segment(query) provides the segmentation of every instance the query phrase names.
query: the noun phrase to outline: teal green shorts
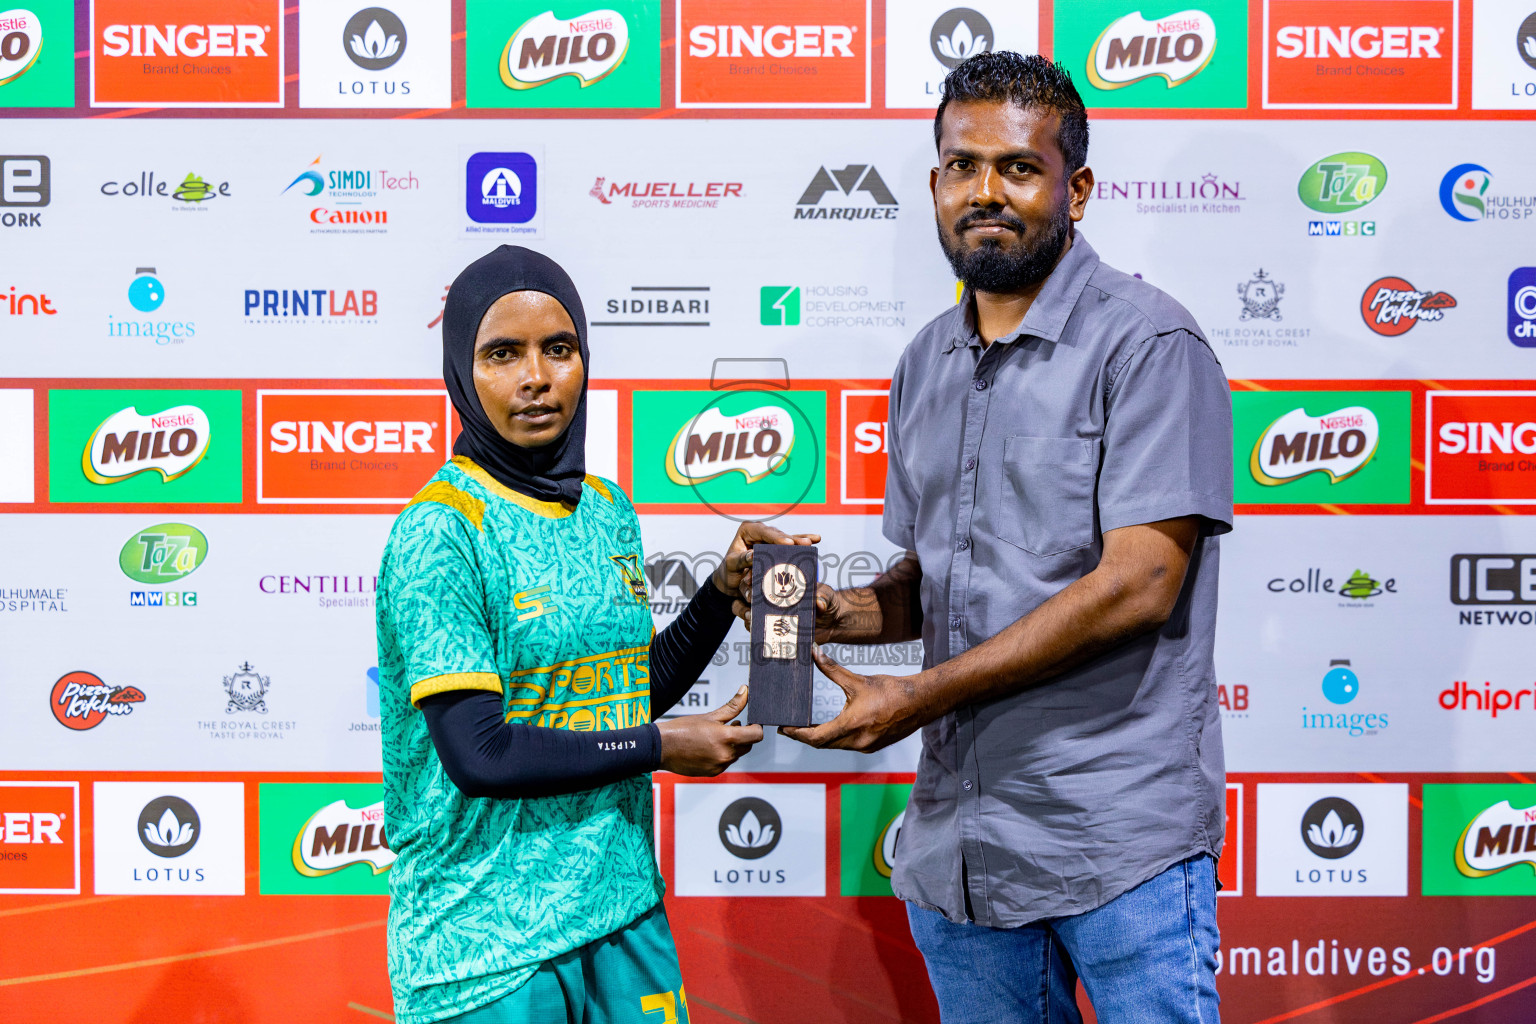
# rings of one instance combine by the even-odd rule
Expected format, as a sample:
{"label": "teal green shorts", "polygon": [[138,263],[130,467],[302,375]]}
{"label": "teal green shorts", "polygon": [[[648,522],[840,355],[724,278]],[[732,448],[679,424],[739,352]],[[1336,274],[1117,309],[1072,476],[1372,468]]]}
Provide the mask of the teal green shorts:
{"label": "teal green shorts", "polygon": [[664,909],[661,903],[629,926],[543,964],[525,985],[495,1002],[450,1019],[441,1024],[686,1024],[690,1021],[677,955]]}

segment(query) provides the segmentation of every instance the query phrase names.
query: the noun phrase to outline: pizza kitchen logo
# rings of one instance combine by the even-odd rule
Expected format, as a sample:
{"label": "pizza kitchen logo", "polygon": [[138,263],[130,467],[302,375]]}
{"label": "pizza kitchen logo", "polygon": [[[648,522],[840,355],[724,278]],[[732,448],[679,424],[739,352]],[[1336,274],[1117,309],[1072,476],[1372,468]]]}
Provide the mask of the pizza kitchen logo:
{"label": "pizza kitchen logo", "polygon": [[1366,326],[1379,335],[1394,337],[1404,334],[1420,322],[1437,322],[1443,320],[1447,309],[1455,308],[1457,303],[1454,297],[1446,292],[1419,290],[1402,278],[1389,276],[1378,279],[1367,286],[1361,300],[1361,314]]}
{"label": "pizza kitchen logo", "polygon": [[741,473],[747,483],[756,482],[781,469],[788,459],[795,443],[795,423],[788,410],[778,405],[766,405],[728,416],[712,406],[683,426],[670,445],[666,474],[675,483],[683,485],[697,484],[733,472]]}
{"label": "pizza kitchen logo", "polygon": [[1311,416],[1302,408],[1293,409],[1270,424],[1261,434],[1250,455],[1249,468],[1254,480],[1267,486],[1277,486],[1292,482],[1315,472],[1325,473],[1331,483],[1338,483],[1356,474],[1368,464],[1376,453],[1380,438],[1379,420],[1371,409],[1360,406],[1350,406],[1319,416]]}
{"label": "pizza kitchen logo", "polygon": [[552,11],[546,11],[524,22],[509,39],[501,54],[499,72],[502,83],[509,88],[522,90],[535,88],[566,76],[574,77],[583,89],[602,80],[618,68],[627,53],[630,40],[629,26],[622,14],[612,9],[598,9],[574,18],[556,18]]}
{"label": "pizza kitchen logo", "polygon": [[111,686],[93,673],[78,670],[67,673],[56,681],[50,693],[50,708],[56,720],[65,727],[75,731],[83,731],[95,728],[109,717],[126,717],[134,711],[136,706],[146,700],[146,694],[135,686]]}
{"label": "pizza kitchen logo", "polygon": [[1145,19],[1140,11],[1122,16],[1110,24],[1095,41],[1090,51],[1087,68],[1089,79],[1098,89],[1115,90],[1146,79],[1161,77],[1171,89],[1190,80],[1208,65],[1215,51],[1217,39],[1214,19],[1207,12],[1191,9],[1153,20]]}
{"label": "pizza kitchen logo", "polygon": [[205,411],[195,406],[182,404],[147,416],[131,405],[111,415],[93,432],[82,453],[82,468],[86,477],[95,484],[113,484],[147,472],[159,472],[164,483],[174,480],[193,470],[206,454],[210,438],[210,423]]}

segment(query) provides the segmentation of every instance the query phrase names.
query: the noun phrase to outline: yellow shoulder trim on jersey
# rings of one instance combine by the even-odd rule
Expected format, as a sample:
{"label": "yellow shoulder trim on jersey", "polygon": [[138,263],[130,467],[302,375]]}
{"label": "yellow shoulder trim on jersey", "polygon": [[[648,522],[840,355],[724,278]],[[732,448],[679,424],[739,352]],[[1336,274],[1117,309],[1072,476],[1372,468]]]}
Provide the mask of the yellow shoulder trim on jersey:
{"label": "yellow shoulder trim on jersey", "polygon": [[501,694],[503,690],[502,683],[498,675],[494,673],[471,672],[467,673],[449,673],[428,678],[415,683],[411,688],[410,697],[413,707],[426,697],[441,693],[462,690],[483,690]]}
{"label": "yellow shoulder trim on jersey", "polygon": [[450,460],[453,464],[493,494],[535,514],[554,519],[568,517],[573,510],[558,502],[543,501],[523,494],[503,485],[472,460],[464,456],[455,456]]}
{"label": "yellow shoulder trim on jersey", "polygon": [[585,482],[611,503],[614,501],[613,496],[606,484],[600,478],[589,474],[585,476]]}
{"label": "yellow shoulder trim on jersey", "polygon": [[442,504],[459,512],[473,524],[476,529],[483,532],[482,524],[485,506],[483,501],[445,481],[434,481],[426,485],[407,505],[406,508],[419,503],[433,502]]}

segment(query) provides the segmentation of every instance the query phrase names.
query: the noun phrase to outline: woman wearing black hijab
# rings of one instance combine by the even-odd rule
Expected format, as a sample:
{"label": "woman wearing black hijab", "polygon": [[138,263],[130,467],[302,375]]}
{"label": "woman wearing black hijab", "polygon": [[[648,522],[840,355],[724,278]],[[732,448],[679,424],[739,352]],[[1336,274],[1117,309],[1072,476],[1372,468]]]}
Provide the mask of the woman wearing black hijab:
{"label": "woman wearing black hijab", "polygon": [[443,319],[444,379],[462,425],[452,458],[397,517],[384,555],[378,591],[378,633],[387,836],[397,857],[390,876],[389,962],[397,1019],[406,1024],[654,1019],[687,1021],[686,1000],[664,911],[653,845],[651,770],[708,777],[720,773],[762,737],[761,727],[732,723],[745,705],[745,688],[717,712],[654,723],[695,682],[732,624],[731,605],[756,543],[814,543],[756,523],[743,524],[719,567],[675,623],[656,635],[641,570],[643,555],[636,512],[617,484],[584,473],[585,405],[590,364],[583,307],[569,276],[550,259],[524,248],[503,246],[467,267],[450,288]]}

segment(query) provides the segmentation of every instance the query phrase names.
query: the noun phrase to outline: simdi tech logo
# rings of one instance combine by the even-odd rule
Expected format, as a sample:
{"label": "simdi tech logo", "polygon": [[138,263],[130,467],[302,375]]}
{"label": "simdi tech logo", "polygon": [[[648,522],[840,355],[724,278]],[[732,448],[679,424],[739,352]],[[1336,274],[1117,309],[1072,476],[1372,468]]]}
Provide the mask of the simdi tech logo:
{"label": "simdi tech logo", "polygon": [[1459,30],[1459,0],[1264,0],[1263,106],[1272,109],[1454,109],[1457,105]]}
{"label": "simdi tech logo", "polygon": [[0,894],[76,894],[80,893],[79,818],[79,782],[0,782]]}
{"label": "simdi tech logo", "polygon": [[1525,784],[1427,784],[1423,784],[1422,871],[1422,894],[1447,896],[1536,895],[1536,786]]}
{"label": "simdi tech logo", "polygon": [[1055,55],[1071,65],[1079,80],[1085,103],[1091,108],[1239,108],[1247,106],[1246,68],[1247,5],[1239,0],[1208,0],[1190,8],[1139,5],[1122,0],[1083,0],[1073,6],[1072,16],[1055,20]]}
{"label": "simdi tech logo", "polygon": [[560,3],[507,3],[502,0],[467,0],[466,103],[471,108],[651,108],[660,107],[660,0],[612,0],[608,6],[587,6],[583,0],[564,0]]}
{"label": "simdi tech logo", "polygon": [[284,13],[282,0],[224,0],[213,6],[196,0],[91,0],[91,105],[96,106],[202,107],[279,107],[283,106]]}
{"label": "simdi tech logo", "polygon": [[241,499],[241,393],[236,390],[108,390],[60,389],[48,392],[49,494],[52,502],[135,503],[238,503]]}
{"label": "simdi tech logo", "polygon": [[0,12],[0,108],[69,107],[74,106],[74,0],[22,0],[22,5]]}
{"label": "simdi tech logo", "polygon": [[1536,505],[1536,391],[1430,391],[1426,393],[1426,436],[1425,502],[1431,504]]}
{"label": "simdi tech logo", "polygon": [[871,103],[870,0],[778,0],[770,5],[757,0],[676,0],[677,4],[677,107],[800,108],[868,108]]}
{"label": "simdi tech logo", "polygon": [[386,894],[388,871],[395,859],[385,835],[382,786],[375,783],[264,783],[260,785],[260,872],[262,894]]}
{"label": "simdi tech logo", "polygon": [[389,0],[380,7],[352,0],[312,0],[299,6],[299,105],[304,108],[445,108],[451,105],[451,6],[432,0]]}
{"label": "simdi tech logo", "polygon": [[422,184],[412,171],[394,171],[324,163],[324,154],[319,154],[282,189],[282,194],[312,201],[306,218],[310,234],[386,234],[389,229],[389,209],[379,201],[389,194],[420,190]]}
{"label": "simdi tech logo", "polygon": [[1376,391],[1238,391],[1233,393],[1235,478],[1235,498],[1238,503],[1296,504],[1403,504],[1410,501],[1410,441],[1412,396],[1410,392]]}

